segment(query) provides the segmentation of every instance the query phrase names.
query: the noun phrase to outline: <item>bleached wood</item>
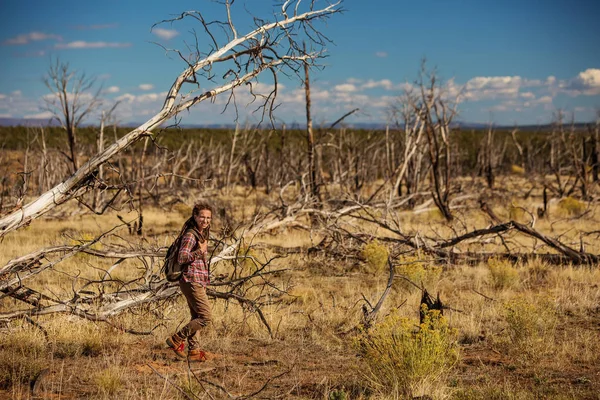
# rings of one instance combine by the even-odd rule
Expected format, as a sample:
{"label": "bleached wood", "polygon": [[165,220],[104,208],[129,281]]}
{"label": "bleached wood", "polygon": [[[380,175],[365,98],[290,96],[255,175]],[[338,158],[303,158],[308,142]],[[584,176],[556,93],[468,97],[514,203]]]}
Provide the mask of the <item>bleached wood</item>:
{"label": "bleached wood", "polygon": [[270,31],[279,28],[285,28],[303,21],[309,21],[339,12],[341,0],[324,8],[310,11],[260,26],[249,33],[235,38],[206,57],[187,67],[174,81],[165,99],[162,109],[146,122],[130,132],[101,152],[92,157],[68,178],[32,201],[0,219],[0,238],[7,234],[28,224],[33,220],[67,201],[88,191],[93,181],[93,175],[98,167],[129,146],[144,137],[152,135],[153,131],[166,121],[196,104],[229,91],[252,80],[262,72],[268,69],[272,69],[284,63],[292,61],[305,61],[316,58],[319,54],[300,54],[296,56],[283,56],[255,66],[253,70],[226,83],[185,101],[179,98],[183,84],[194,80],[196,73],[215,63],[231,60],[235,60],[238,55],[243,54],[243,50],[236,50],[246,43],[249,48],[254,46],[248,43],[252,41],[260,43],[263,36]]}

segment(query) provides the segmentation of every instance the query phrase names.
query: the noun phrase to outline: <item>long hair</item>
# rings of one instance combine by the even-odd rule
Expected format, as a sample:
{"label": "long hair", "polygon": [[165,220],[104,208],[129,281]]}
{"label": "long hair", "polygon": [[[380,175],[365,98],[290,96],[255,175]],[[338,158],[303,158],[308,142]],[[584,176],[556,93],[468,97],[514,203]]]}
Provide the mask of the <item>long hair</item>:
{"label": "long hair", "polygon": [[195,202],[192,212],[192,216],[184,223],[181,234],[185,233],[186,230],[190,229],[194,229],[200,234],[200,238],[202,242],[203,242],[209,239],[210,231],[210,225],[206,228],[201,231],[194,220],[194,216],[199,215],[200,211],[205,210],[210,211],[213,215],[213,209],[211,205],[206,202]]}

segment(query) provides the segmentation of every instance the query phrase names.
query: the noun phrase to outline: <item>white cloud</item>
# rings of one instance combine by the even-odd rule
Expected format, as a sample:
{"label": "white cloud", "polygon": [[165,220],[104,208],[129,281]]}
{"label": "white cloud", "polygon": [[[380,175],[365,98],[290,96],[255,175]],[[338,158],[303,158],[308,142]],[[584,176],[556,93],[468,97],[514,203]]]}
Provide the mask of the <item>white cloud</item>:
{"label": "white cloud", "polygon": [[388,55],[388,53],[383,51],[379,51],[375,53],[376,57],[382,58],[386,58]]}
{"label": "white cloud", "polygon": [[394,86],[392,82],[388,79],[384,79],[377,81],[373,80],[369,80],[363,84],[361,85],[361,89],[367,89],[378,88],[380,87],[385,89],[386,90],[390,90],[394,89]]}
{"label": "white cloud", "polygon": [[382,97],[378,97],[368,104],[371,107],[383,109],[386,109],[390,107],[390,105],[397,101],[397,97],[391,96],[380,96]]}
{"label": "white cloud", "polygon": [[103,92],[108,93],[118,93],[120,90],[121,89],[117,86],[113,86],[109,87]]}
{"label": "white cloud", "polygon": [[40,32],[34,32],[36,31],[25,34],[22,34],[6,40],[2,43],[9,45],[23,45],[35,41],[49,40],[52,39],[60,41],[63,38],[59,35],[53,34],[48,34]]}
{"label": "white cloud", "polygon": [[3,100],[7,98],[7,96],[3,94],[0,94],[0,100]]}
{"label": "white cloud", "polygon": [[591,68],[579,73],[576,77],[570,80],[564,85],[569,92],[573,95],[596,95],[600,94],[600,69]]}
{"label": "white cloud", "polygon": [[544,96],[534,101],[535,104],[552,104],[553,100],[554,99],[550,96]]}
{"label": "white cloud", "polygon": [[[117,109],[117,118],[124,120],[134,121],[138,122],[142,119],[148,116],[153,115],[160,109],[163,102],[168,93],[168,92],[153,93],[146,93],[138,95],[130,93],[125,93],[116,97],[116,100],[120,102],[119,106]],[[214,99],[218,100],[221,96]],[[179,96],[177,100],[181,100]],[[199,108],[199,106],[194,108]]]}
{"label": "white cloud", "polygon": [[35,119],[49,119],[53,118],[54,115],[49,111],[44,111],[42,112],[41,112],[33,114],[29,114],[22,116],[25,118],[30,119],[28,118]]}
{"label": "white cloud", "polygon": [[497,77],[476,77],[469,80],[466,85],[467,90],[497,89],[504,90],[502,89],[510,88],[519,87],[522,81],[521,77],[517,76],[499,76]]}
{"label": "white cloud", "polygon": [[152,30],[152,33],[159,37],[160,38],[165,40],[169,40],[179,35],[179,32],[175,30],[171,30],[162,28],[156,28]]}
{"label": "white cloud", "polygon": [[138,87],[139,89],[144,90],[150,90],[154,89],[154,85],[152,84],[140,84]]}
{"label": "white cloud", "polygon": [[415,89],[414,85],[410,83],[406,82],[398,85],[397,88],[398,89],[402,91],[411,91]]}
{"label": "white cloud", "polygon": [[341,91],[334,94],[334,102],[350,104],[367,104],[371,101],[371,97],[367,95],[354,93],[346,91]]}
{"label": "white cloud", "polygon": [[139,102],[147,102],[154,101],[158,100],[161,96],[161,94],[157,93],[147,93],[149,94],[144,94],[136,97],[136,101]]}
{"label": "white cloud", "polygon": [[354,84],[346,83],[344,84],[337,85],[333,88],[336,90],[340,92],[354,92],[358,90],[356,86]]}
{"label": "white cloud", "polygon": [[[88,92],[80,93],[76,94],[72,92],[68,92],[67,97],[68,101],[72,103],[73,101],[82,102],[87,102],[93,100],[93,94]],[[43,95],[41,99],[47,102],[55,102],[60,101],[59,94],[54,92]]]}
{"label": "white cloud", "polygon": [[20,96],[18,97],[22,96],[22,91],[20,90],[16,90],[12,92],[11,95],[16,96]]}
{"label": "white cloud", "polygon": [[160,93],[150,93],[139,95],[138,96],[128,93],[126,93],[116,98],[116,100],[128,103],[143,103],[155,101],[164,99],[169,92],[162,92]]}
{"label": "white cloud", "polygon": [[596,87],[600,86],[600,69],[597,69],[591,68],[579,74],[577,79],[579,80],[586,85]]}
{"label": "white cloud", "polygon": [[493,77],[475,77],[469,80],[465,85],[463,95],[466,100],[476,101],[490,99],[513,98],[519,96],[519,91],[524,82],[522,78],[518,76],[497,76]]}
{"label": "white cloud", "polygon": [[519,94],[520,97],[524,99],[531,100],[536,98],[535,94],[531,92],[523,92]]}
{"label": "white cloud", "polygon": [[106,42],[95,42],[77,41],[67,43],[60,43],[53,46],[58,49],[78,49],[101,48],[121,48],[130,47],[132,43]]}
{"label": "white cloud", "polygon": [[119,101],[129,103],[135,102],[136,96],[128,93],[126,93],[122,95],[117,97],[116,100]]}
{"label": "white cloud", "polygon": [[325,90],[318,90],[313,93],[312,91],[311,94],[311,98],[318,101],[319,100],[325,100],[330,98],[330,94],[329,91]]}
{"label": "white cloud", "polygon": [[0,114],[0,118],[12,118],[12,115],[10,114]]}
{"label": "white cloud", "polygon": [[[254,82],[255,81],[251,82],[252,89],[254,93],[260,93],[265,94],[271,92],[274,88],[274,83]],[[278,91],[282,91],[287,87],[283,84],[279,83],[277,87]]]}
{"label": "white cloud", "polygon": [[544,85],[545,83],[538,79],[523,79],[521,87],[539,87]]}
{"label": "white cloud", "polygon": [[553,98],[547,95],[536,99],[534,94],[533,97],[527,95],[531,92],[520,93],[520,98],[504,100],[500,103],[487,108],[488,111],[497,112],[507,112],[511,111],[518,112],[523,112],[527,109],[536,108],[534,107],[543,106],[544,111],[551,111],[553,108]]}

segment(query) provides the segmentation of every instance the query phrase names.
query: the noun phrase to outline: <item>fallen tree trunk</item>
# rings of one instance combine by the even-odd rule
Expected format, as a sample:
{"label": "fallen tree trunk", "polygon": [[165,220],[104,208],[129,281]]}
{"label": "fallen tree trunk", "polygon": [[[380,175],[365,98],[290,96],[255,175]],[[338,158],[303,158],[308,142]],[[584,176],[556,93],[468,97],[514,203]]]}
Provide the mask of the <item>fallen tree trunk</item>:
{"label": "fallen tree trunk", "polygon": [[[196,48],[198,60],[192,63],[186,61],[187,67],[174,81],[165,99],[162,109],[150,119],[118,140],[109,147],[92,157],[71,176],[56,186],[29,203],[13,211],[0,219],[0,238],[8,233],[27,225],[32,221],[57,206],[90,190],[96,183],[96,172],[99,166],[143,137],[152,136],[152,132],[164,122],[195,105],[248,83],[264,71],[270,71],[276,75],[279,68],[289,68],[293,71],[295,67],[308,63],[321,56],[319,52],[309,53],[303,52],[295,41],[295,33],[290,31],[293,26],[313,21],[340,12],[340,1],[321,9],[312,9],[299,15],[298,11],[301,1],[298,0],[292,16],[287,14],[288,1],[281,12],[283,17],[277,21],[260,25],[245,35],[239,36],[230,19],[227,24],[218,27],[229,26],[231,31],[230,41],[221,47],[214,42],[214,48],[206,57],[200,59],[200,50]],[[213,66],[221,63],[226,63],[223,67],[227,70],[227,63],[233,63],[228,72],[223,78],[225,83],[194,97],[181,92],[184,84],[192,84],[195,91],[199,86],[198,78],[208,71],[209,76]],[[182,19],[189,16],[202,21],[203,29],[215,41],[211,33],[211,24],[203,20],[198,12],[184,12],[178,19]],[[319,32],[315,31],[316,36],[308,38],[318,46],[324,46]],[[265,102],[274,101],[274,96],[269,96]]]}

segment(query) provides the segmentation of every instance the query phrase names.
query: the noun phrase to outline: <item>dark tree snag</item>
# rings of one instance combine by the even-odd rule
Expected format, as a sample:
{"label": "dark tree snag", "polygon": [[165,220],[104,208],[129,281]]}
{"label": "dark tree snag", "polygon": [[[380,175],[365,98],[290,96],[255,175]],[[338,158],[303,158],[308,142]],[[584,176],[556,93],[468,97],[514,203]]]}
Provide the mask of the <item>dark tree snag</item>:
{"label": "dark tree snag", "polygon": [[539,218],[543,218],[548,217],[547,205],[548,203],[547,187],[545,186],[544,185],[543,196],[543,208],[539,208],[537,209],[537,213]]}
{"label": "dark tree snag", "polygon": [[434,310],[438,310],[440,313],[440,315],[443,315],[443,311],[444,307],[441,301],[438,292],[437,298],[434,300],[430,295],[426,289],[423,289],[422,294],[419,311],[420,323],[421,324],[423,323],[427,315],[427,311]]}

